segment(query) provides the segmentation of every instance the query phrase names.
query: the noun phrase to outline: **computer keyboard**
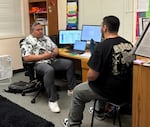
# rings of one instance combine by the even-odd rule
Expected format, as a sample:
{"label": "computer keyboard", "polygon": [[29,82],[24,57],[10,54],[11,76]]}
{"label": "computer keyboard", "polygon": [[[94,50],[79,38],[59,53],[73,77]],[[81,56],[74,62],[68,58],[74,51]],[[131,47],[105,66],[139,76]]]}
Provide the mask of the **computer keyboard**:
{"label": "computer keyboard", "polygon": [[85,51],[78,50],[70,49],[66,52],[74,54],[83,54]]}

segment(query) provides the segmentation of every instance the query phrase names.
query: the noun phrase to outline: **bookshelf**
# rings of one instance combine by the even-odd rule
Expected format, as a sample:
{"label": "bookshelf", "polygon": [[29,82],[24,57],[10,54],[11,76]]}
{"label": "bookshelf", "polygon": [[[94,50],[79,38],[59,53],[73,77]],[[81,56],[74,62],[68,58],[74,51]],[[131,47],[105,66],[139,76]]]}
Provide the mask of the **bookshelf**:
{"label": "bookshelf", "polygon": [[57,35],[58,33],[58,17],[57,4],[57,0],[30,0],[28,1],[29,5],[29,12],[30,26],[31,28],[31,26],[34,22],[38,22],[42,24],[44,27],[44,33],[47,35]]}

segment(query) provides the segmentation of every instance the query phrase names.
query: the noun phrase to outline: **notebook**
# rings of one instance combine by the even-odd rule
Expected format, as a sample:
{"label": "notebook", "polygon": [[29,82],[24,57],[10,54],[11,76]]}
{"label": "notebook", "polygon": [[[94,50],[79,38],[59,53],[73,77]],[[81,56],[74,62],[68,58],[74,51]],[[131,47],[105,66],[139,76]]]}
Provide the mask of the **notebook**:
{"label": "notebook", "polygon": [[69,53],[78,54],[83,54],[85,52],[86,48],[86,41],[76,40],[74,44],[73,49],[71,49],[68,51]]}

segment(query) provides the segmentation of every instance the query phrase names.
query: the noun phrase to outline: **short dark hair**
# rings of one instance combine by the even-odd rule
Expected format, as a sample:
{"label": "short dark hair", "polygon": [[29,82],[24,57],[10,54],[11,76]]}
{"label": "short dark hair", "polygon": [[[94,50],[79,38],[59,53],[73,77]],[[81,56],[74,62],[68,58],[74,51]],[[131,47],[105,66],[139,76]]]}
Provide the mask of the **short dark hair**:
{"label": "short dark hair", "polygon": [[34,22],[31,27],[31,30],[34,30],[35,26],[40,25],[42,25],[38,22]]}
{"label": "short dark hair", "polygon": [[108,27],[108,31],[111,32],[118,32],[120,24],[120,23],[119,19],[115,16],[107,16],[103,18],[103,24],[107,26]]}

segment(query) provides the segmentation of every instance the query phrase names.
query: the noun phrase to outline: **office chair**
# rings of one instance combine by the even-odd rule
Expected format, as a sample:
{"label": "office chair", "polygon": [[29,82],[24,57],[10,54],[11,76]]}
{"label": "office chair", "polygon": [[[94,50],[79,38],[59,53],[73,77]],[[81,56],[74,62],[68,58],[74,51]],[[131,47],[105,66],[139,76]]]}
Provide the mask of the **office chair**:
{"label": "office chair", "polygon": [[[34,97],[31,101],[31,103],[35,103],[36,99],[40,93],[44,89],[43,82],[41,79],[43,79],[39,76],[41,75],[37,75],[35,70],[34,69],[34,64],[36,63],[32,62],[25,62],[22,57],[22,62],[25,73],[24,74],[29,77],[29,85],[32,83],[36,84],[34,86],[34,87],[24,90],[23,89],[22,96],[25,96],[26,93],[29,93],[37,91],[37,92]],[[21,39],[19,43],[19,44],[21,48],[21,43],[22,43],[24,39]]]}
{"label": "office chair", "polygon": [[49,36],[52,41],[58,46],[58,49],[60,47],[59,42],[59,35],[58,34],[56,35],[51,35]]}
{"label": "office chair", "polygon": [[23,90],[22,92],[22,96],[25,96],[26,93],[29,93],[37,91],[37,92],[34,97],[31,101],[31,103],[35,103],[36,99],[38,96],[43,90],[44,89],[43,82],[41,79],[42,79],[39,75],[35,74],[32,73],[36,73],[34,70],[33,63],[24,63],[25,72],[25,76],[29,76],[30,81],[28,82],[30,82],[29,85],[33,83],[34,85],[35,86],[29,89]]}

